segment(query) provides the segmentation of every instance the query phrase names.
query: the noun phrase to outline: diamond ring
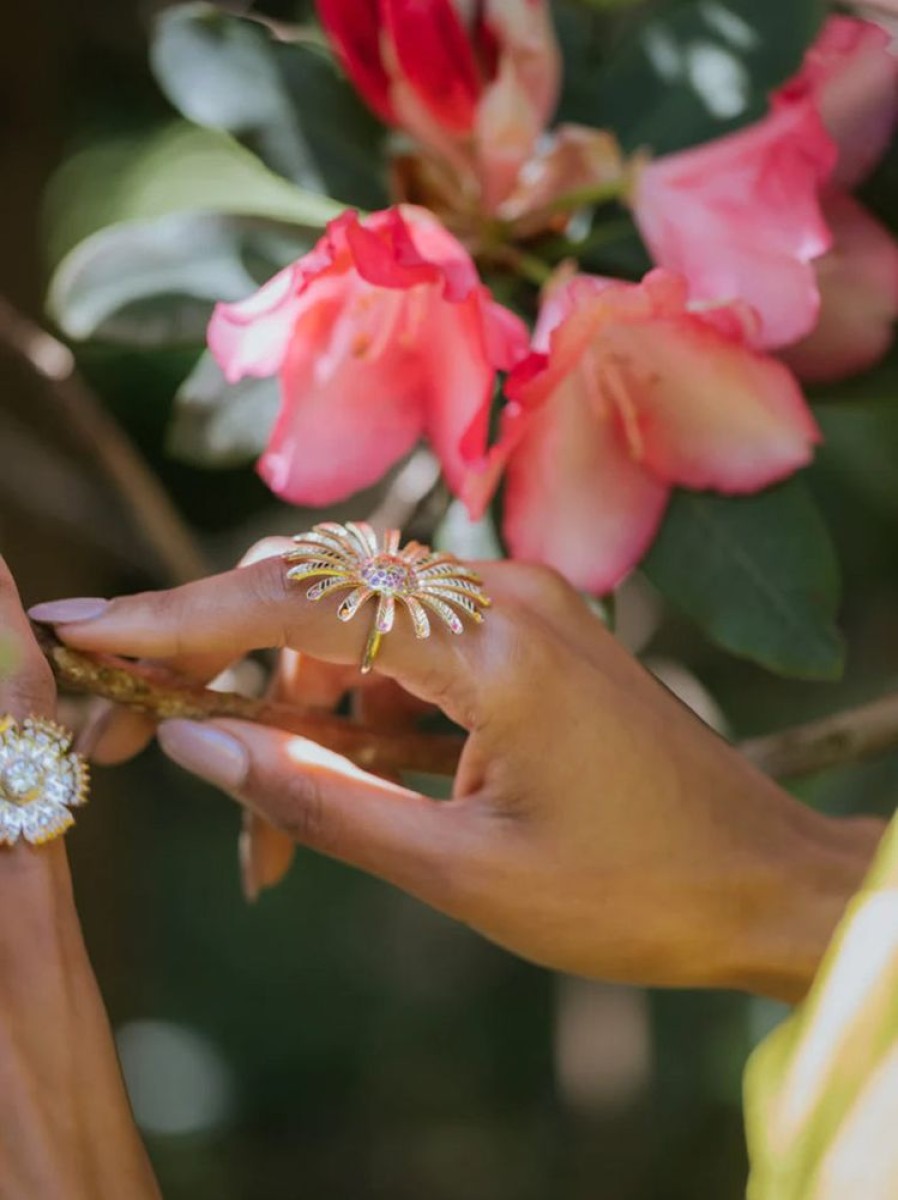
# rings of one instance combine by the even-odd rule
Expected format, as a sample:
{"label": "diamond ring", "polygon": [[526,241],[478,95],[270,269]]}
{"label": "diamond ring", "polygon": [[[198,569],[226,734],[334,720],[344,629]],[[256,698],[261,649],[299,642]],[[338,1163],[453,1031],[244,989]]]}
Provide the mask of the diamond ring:
{"label": "diamond ring", "polygon": [[72,734],[51,721],[30,716],[20,724],[9,715],[0,717],[0,845],[13,845],[21,837],[32,844],[39,845],[63,834],[75,821],[70,809],[86,803],[88,788],[88,766],[81,756],[71,750]]}
{"label": "diamond ring", "polygon": [[398,602],[407,609],[417,638],[427,638],[431,632],[430,614],[434,614],[455,635],[464,631],[461,613],[480,623],[491,600],[483,593],[481,577],[449,553],[433,552],[428,546],[412,541],[402,548],[399,530],[387,530],[381,544],[373,528],[365,522],[341,524],[329,522],[316,525],[311,531],[294,536],[295,546],[282,556],[288,565],[287,578],[295,582],[317,579],[305,592],[312,602],[341,589],[352,589],[337,611],[341,621],[351,620],[368,601],[376,598],[377,608],[361,662],[362,674],[371,670],[383,636],[393,629]]}

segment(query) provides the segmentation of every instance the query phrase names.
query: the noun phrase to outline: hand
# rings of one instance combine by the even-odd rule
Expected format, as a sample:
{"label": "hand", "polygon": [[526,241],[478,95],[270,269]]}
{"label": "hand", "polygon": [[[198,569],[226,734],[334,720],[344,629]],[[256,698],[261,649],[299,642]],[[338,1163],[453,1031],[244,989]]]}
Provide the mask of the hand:
{"label": "hand", "polygon": [[[73,898],[64,842],[61,838],[37,849],[21,841],[13,847],[0,846],[0,1197],[10,1200],[158,1200],[159,1194],[130,1113],[108,1023],[83,942]],[[56,697],[52,676],[33,638],[7,567],[0,559],[0,628],[11,643],[16,662],[11,673],[0,679],[0,712],[20,719],[30,715],[54,717]]]}
{"label": "hand", "polygon": [[[623,651],[574,591],[548,571],[505,562],[481,567],[494,607],[483,624],[456,638],[441,632],[421,644],[402,620],[384,643],[376,668],[414,696],[441,708],[469,733],[450,802],[435,803],[408,789],[367,775],[340,758],[293,735],[236,721],[168,722],[160,726],[160,744],[173,759],[218,785],[298,841],[387,879],[521,955],[551,967],[591,976],[653,984],[741,987],[791,999],[803,994],[849,896],[861,881],[881,829],[876,822],[837,822],[805,809],[703,725]],[[359,662],[367,622],[340,623],[327,599],[313,605],[286,582],[283,563],[269,557],[241,569],[170,591],[102,602],[66,601],[33,609],[34,617],[56,623],[59,637],[82,649],[152,657],[213,661],[261,647],[287,647],[343,667]]]}

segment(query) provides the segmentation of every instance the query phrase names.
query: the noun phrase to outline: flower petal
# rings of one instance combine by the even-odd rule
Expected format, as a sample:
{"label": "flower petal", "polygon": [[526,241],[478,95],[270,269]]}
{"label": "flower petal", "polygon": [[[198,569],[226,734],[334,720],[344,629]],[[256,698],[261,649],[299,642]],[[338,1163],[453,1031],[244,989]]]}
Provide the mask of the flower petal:
{"label": "flower petal", "polygon": [[423,430],[423,399],[420,388],[420,374],[413,355],[397,336],[407,318],[408,297],[403,293],[383,294],[345,277],[332,283],[327,294],[320,293],[298,320],[281,374],[282,406],[269,443],[259,463],[258,471],[276,494],[295,504],[324,505],[338,501],[377,481],[401,457],[412,448]]}
{"label": "flower petal", "polygon": [[843,16],[830,16],[806,54],[800,70],[776,91],[772,99],[775,108],[787,107],[810,99],[817,107],[827,129],[838,145],[839,160],[834,181],[844,187],[854,186],[865,178],[883,155],[898,119],[898,61],[887,32],[872,22]]}
{"label": "flower petal", "polygon": [[544,401],[532,403],[528,392],[535,384],[523,384],[515,395],[527,411],[508,464],[505,483],[503,532],[513,557],[552,566],[581,589],[600,595],[614,588],[644,555],[655,535],[667,503],[669,488],[630,458],[625,439],[613,413],[596,413],[583,372],[573,371]]}
{"label": "flower petal", "polygon": [[469,133],[473,127],[481,83],[468,36],[451,0],[428,0],[424,5],[418,0],[380,0],[385,32],[392,59],[391,69],[412,87],[426,107],[443,127],[457,134]]}
{"label": "flower petal", "polygon": [[380,0],[316,0],[319,18],[347,74],[360,94],[376,114],[388,124],[395,123],[395,115],[390,98],[390,80],[381,58],[380,35]]}
{"label": "flower petal", "polygon": [[776,111],[746,129],[695,148],[663,157],[645,167],[638,180],[634,202],[635,219],[657,264],[686,276],[691,298],[715,302],[740,298],[759,312],[761,345],[769,348],[789,344],[808,332],[816,320],[819,302],[812,262],[831,245],[831,237],[820,208],[818,193],[835,166],[836,149],[812,104],[806,102]]}
{"label": "flower petal", "polygon": [[618,384],[635,414],[636,433],[645,465],[668,482],[696,489],[712,489],[729,494],[754,492],[788,476],[809,462],[820,434],[793,376],[782,364],[722,335],[714,326],[697,316],[685,315],[678,319],[657,320],[651,323],[617,325],[610,321],[603,331],[603,354],[617,359]]}
{"label": "flower petal", "polygon": [[264,377],[276,374],[283,360],[301,304],[294,285],[296,267],[290,266],[281,271],[250,297],[237,303],[220,303],[216,305],[207,332],[208,345],[228,381],[233,384],[247,375]]}
{"label": "flower petal", "polygon": [[464,493],[470,468],[484,460],[489,432],[489,423],[497,368],[508,369],[527,351],[527,333],[525,324],[493,301],[485,288],[462,303],[433,310],[421,334],[422,390],[426,414],[426,433],[439,459],[448,487],[456,496]]}
{"label": "flower petal", "polygon": [[894,338],[894,326],[898,313],[898,244],[889,230],[848,194],[833,191],[824,198],[824,210],[834,235],[834,248],[816,263],[822,303],[818,324],[806,338],[782,351],[782,358],[801,378],[811,381],[834,381],[867,369],[884,357]]}

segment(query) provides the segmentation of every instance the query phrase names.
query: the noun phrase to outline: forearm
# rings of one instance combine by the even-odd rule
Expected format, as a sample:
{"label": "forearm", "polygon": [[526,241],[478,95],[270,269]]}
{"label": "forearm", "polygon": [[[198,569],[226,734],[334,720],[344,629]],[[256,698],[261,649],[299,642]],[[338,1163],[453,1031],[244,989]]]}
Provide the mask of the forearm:
{"label": "forearm", "polygon": [[148,1200],[159,1196],[144,1150],[133,1125],[105,1012],[80,933],[63,845],[59,842],[36,851],[22,846],[0,852],[0,908],[8,917],[0,923],[0,1198],[12,1200]]}

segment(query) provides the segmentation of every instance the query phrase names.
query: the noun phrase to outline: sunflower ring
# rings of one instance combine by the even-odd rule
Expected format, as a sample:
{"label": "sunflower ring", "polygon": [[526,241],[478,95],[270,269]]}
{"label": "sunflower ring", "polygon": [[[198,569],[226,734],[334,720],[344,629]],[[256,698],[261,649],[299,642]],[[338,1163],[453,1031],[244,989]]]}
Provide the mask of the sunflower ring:
{"label": "sunflower ring", "polygon": [[427,638],[430,634],[432,613],[456,636],[464,631],[461,613],[480,623],[483,619],[483,610],[491,605],[478,574],[448,553],[435,552],[427,546],[413,541],[402,547],[399,530],[387,530],[381,544],[373,528],[364,522],[342,524],[327,522],[293,538],[295,546],[284,554],[288,579],[296,583],[314,579],[305,596],[313,602],[341,589],[351,589],[337,610],[340,620],[350,621],[369,600],[377,599],[376,611],[361,663],[362,674],[370,672],[384,635],[393,629],[398,602],[408,610],[417,639]]}
{"label": "sunflower ring", "polygon": [[0,845],[13,845],[21,838],[37,846],[63,834],[75,821],[70,809],[86,803],[88,788],[88,768],[81,756],[71,751],[72,735],[52,721],[31,717],[19,724],[12,716],[0,716]]}

